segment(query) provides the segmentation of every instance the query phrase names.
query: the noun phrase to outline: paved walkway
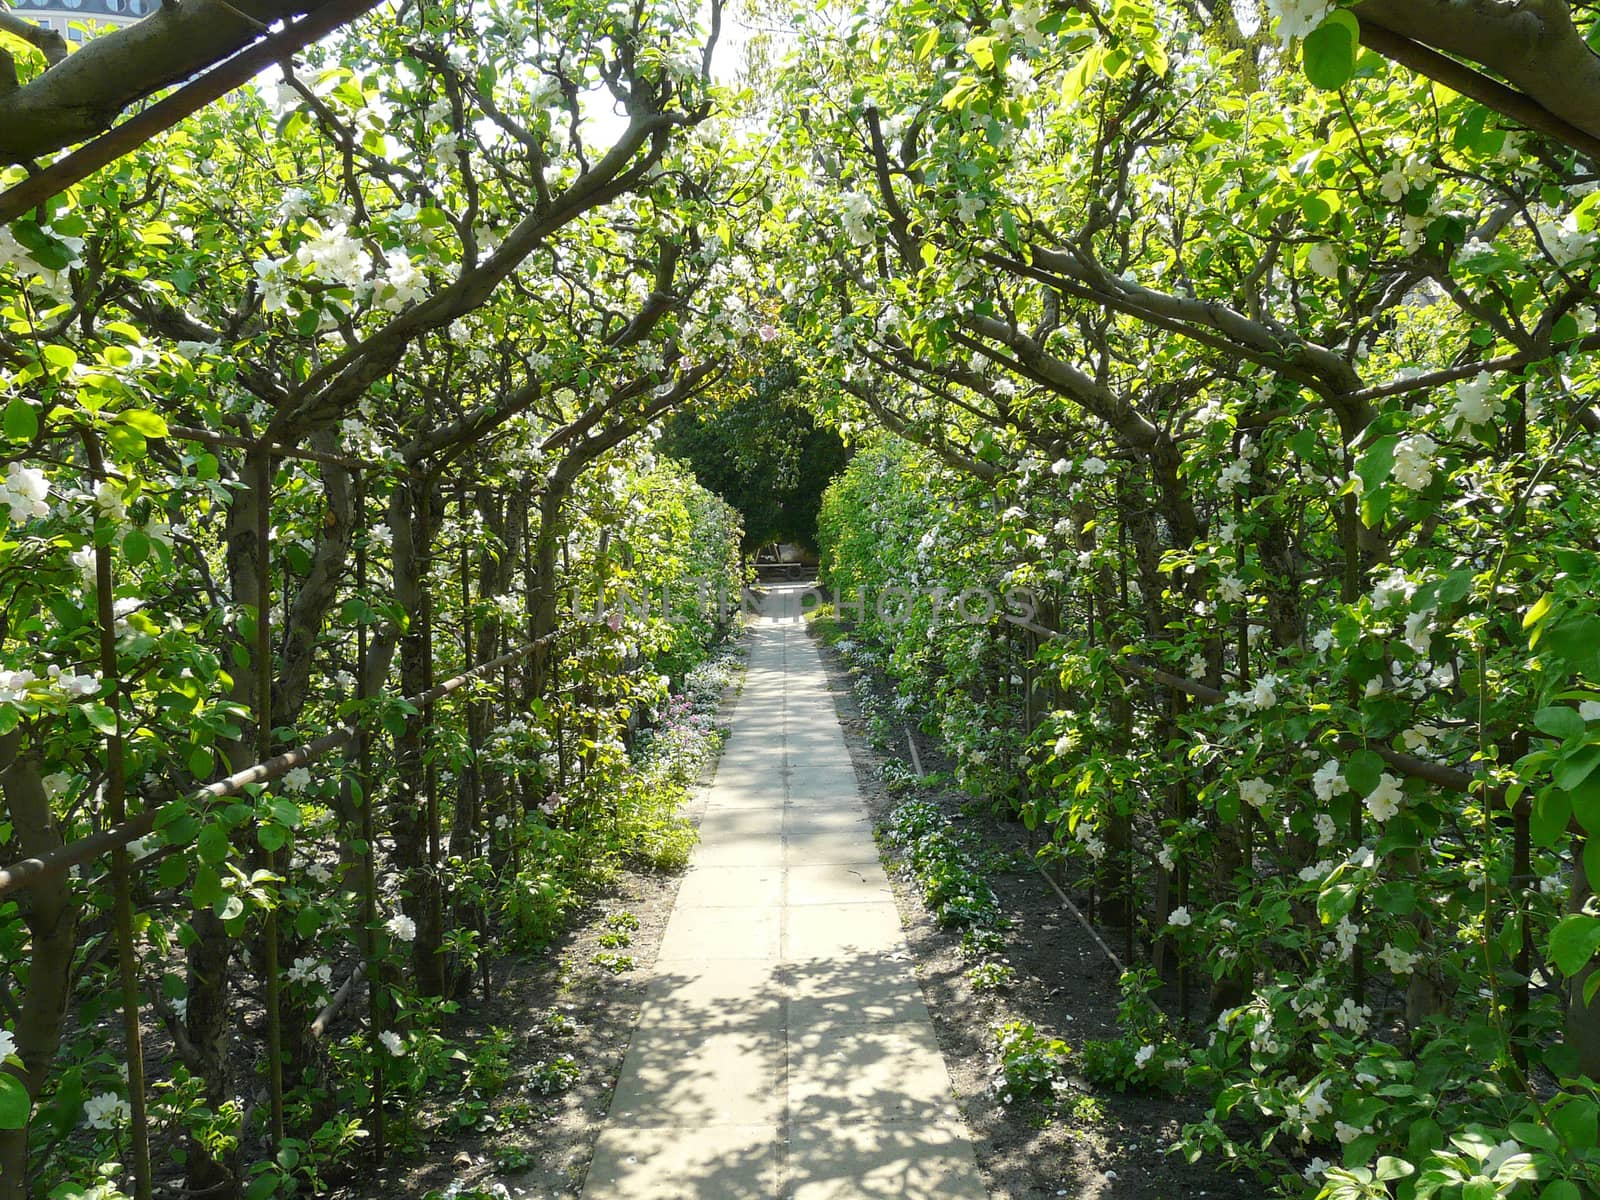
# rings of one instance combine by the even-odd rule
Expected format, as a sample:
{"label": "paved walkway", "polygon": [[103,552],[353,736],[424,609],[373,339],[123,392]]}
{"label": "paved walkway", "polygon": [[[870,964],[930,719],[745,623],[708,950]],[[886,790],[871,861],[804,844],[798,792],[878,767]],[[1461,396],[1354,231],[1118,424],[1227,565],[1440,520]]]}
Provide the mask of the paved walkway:
{"label": "paved walkway", "polygon": [[[701,825],[701,840],[677,899],[584,1188],[586,1200],[649,1200],[670,1197],[818,1200],[877,1197],[980,1200],[986,1196],[911,962],[817,654],[797,619],[765,617],[753,625],[748,675]],[[772,602],[794,597],[794,589],[774,589]]]}

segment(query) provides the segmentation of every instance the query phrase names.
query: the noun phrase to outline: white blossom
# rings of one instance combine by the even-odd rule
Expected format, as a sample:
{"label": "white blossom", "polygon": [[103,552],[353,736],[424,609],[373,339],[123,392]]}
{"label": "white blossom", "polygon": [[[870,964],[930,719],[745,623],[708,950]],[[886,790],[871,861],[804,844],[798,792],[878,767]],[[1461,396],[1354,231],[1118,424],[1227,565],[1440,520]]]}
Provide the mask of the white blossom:
{"label": "white blossom", "polygon": [[49,484],[41,470],[26,467],[20,462],[14,461],[8,464],[4,481],[0,483],[0,503],[9,508],[11,521],[15,524],[47,516],[50,510],[47,500],[49,493]]}
{"label": "white blossom", "polygon": [[391,1030],[385,1030],[379,1034],[379,1040],[393,1057],[403,1057],[406,1052],[406,1044],[399,1034]]}
{"label": "white blossom", "polygon": [[96,1095],[84,1103],[84,1119],[89,1129],[110,1130],[125,1124],[131,1117],[131,1108],[128,1102],[114,1093],[107,1092]]}
{"label": "white blossom", "polygon": [[1365,805],[1373,817],[1380,822],[1386,822],[1399,812],[1403,795],[1400,780],[1386,771],[1380,775],[1379,782],[1365,799]]}
{"label": "white blossom", "polygon": [[1366,1005],[1356,1005],[1353,999],[1346,997],[1335,1010],[1333,1018],[1334,1023],[1358,1036],[1366,1032],[1370,1021],[1371,1011]]}
{"label": "white blossom", "polygon": [[1274,792],[1273,786],[1263,779],[1258,777],[1241,781],[1239,785],[1240,798],[1253,808],[1260,809],[1272,799]]}
{"label": "white blossom", "polygon": [[1376,957],[1382,961],[1391,972],[1397,975],[1411,974],[1419,955],[1390,944],[1377,952]]}
{"label": "white blossom", "polygon": [[1401,439],[1395,446],[1391,478],[1401,486],[1413,490],[1423,490],[1431,482],[1434,470],[1433,457],[1439,446],[1427,433],[1415,433]]}
{"label": "white blossom", "polygon": [[415,921],[407,915],[400,913],[390,918],[386,923],[386,927],[397,940],[404,942],[410,942],[415,939],[417,931]]}
{"label": "white blossom", "polygon": [[1326,802],[1349,791],[1349,785],[1344,777],[1339,763],[1333,759],[1328,759],[1312,777],[1313,788],[1319,800]]}
{"label": "white blossom", "polygon": [[1497,399],[1491,395],[1493,379],[1485,372],[1481,372],[1473,379],[1460,381],[1454,387],[1455,403],[1450,411],[1451,425],[1477,426],[1492,420],[1497,412]]}
{"label": "white blossom", "polygon": [[1268,0],[1268,19],[1276,18],[1278,38],[1286,48],[1296,39],[1303,38],[1317,28],[1333,8],[1331,0]]}
{"label": "white blossom", "polygon": [[1337,276],[1341,261],[1337,251],[1331,244],[1320,243],[1313,246],[1307,251],[1306,260],[1307,267],[1314,273],[1325,278],[1333,278]]}

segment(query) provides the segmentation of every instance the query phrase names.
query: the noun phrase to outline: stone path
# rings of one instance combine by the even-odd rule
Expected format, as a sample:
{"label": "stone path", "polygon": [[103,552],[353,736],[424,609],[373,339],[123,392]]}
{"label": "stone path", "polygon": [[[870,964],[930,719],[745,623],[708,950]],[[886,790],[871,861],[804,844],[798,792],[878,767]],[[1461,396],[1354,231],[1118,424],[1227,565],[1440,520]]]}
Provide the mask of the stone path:
{"label": "stone path", "polygon": [[[796,618],[765,617],[753,625],[748,675],[701,825],[701,842],[684,878],[586,1181],[586,1200],[653,1200],[666,1197],[823,1199],[882,1197],[980,1200],[986,1196],[912,965],[815,648]],[[792,602],[798,590],[779,588],[768,599]]]}

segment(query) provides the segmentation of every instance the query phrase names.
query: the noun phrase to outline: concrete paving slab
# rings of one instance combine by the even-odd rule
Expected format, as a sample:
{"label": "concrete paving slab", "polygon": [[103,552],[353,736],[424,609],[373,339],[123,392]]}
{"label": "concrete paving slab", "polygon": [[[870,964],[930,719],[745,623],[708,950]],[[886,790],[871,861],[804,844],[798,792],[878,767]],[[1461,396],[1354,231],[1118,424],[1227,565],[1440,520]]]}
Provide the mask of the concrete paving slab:
{"label": "concrete paving slab", "polygon": [[684,874],[675,903],[678,908],[713,907],[776,907],[784,902],[784,869],[781,865],[739,866],[697,865]]}
{"label": "concrete paving slab", "polygon": [[965,1131],[956,1123],[867,1124],[862,1122],[833,1120],[798,1126],[789,1131],[786,1154],[790,1177],[787,1194],[793,1200],[984,1200],[988,1197]]}
{"label": "concrete paving slab", "polygon": [[782,809],[726,811],[715,811],[708,808],[702,817],[699,829],[700,842],[690,860],[693,866],[756,866],[781,864],[783,860],[781,843],[783,818]]}
{"label": "concrete paving slab", "polygon": [[762,1029],[685,1031],[679,1028],[641,1026],[635,1033],[623,1063],[609,1113],[610,1122],[640,1126],[674,1125],[695,1127],[711,1124],[762,1124],[780,1122],[784,1111],[783,1075],[784,1037],[780,1030]]}
{"label": "concrete paving slab", "polygon": [[791,1037],[822,1030],[886,1022],[927,1022],[930,1018],[908,954],[896,956],[892,954],[786,964],[787,1027]]}
{"label": "concrete paving slab", "polygon": [[930,1024],[925,1021],[822,1029],[790,1034],[787,1041],[787,1098],[789,1119],[797,1125],[829,1117],[867,1122],[960,1120],[951,1095],[950,1077]]}
{"label": "concrete paving slab", "polygon": [[780,908],[772,907],[759,909],[723,908],[689,908],[675,910],[668,924],[658,955],[658,961],[731,959],[774,960],[780,958]]}
{"label": "concrete paving slab", "polygon": [[727,1125],[702,1127],[689,1136],[677,1127],[647,1128],[610,1124],[600,1134],[582,1193],[589,1200],[700,1200],[712,1196],[738,1200],[767,1200],[778,1195],[781,1131],[778,1125]]}
{"label": "concrete paving slab", "polygon": [[788,911],[781,956],[791,962],[817,959],[830,960],[861,953],[883,953],[904,947],[903,933],[897,909],[890,900],[865,903],[814,905],[793,908]]}
{"label": "concrete paving slab", "polygon": [[785,870],[785,902],[791,906],[850,903],[893,902],[893,896],[888,879],[879,863],[875,861],[833,864],[799,864],[791,862]]}
{"label": "concrete paving slab", "polygon": [[809,810],[796,806],[787,806],[782,814],[783,828],[786,836],[792,837],[816,831],[841,832],[860,837],[865,845],[873,846],[872,825],[864,810],[859,807],[853,810]]}
{"label": "concrete paving slab", "polygon": [[639,1022],[641,1028],[664,1027],[683,1029],[784,1029],[788,1019],[789,982],[786,968],[775,960],[712,959],[703,961],[687,960],[659,962],[646,982]]}
{"label": "concrete paving slab", "polygon": [[859,861],[864,853],[872,848],[871,841],[863,841],[860,834],[834,833],[825,832],[787,840],[784,849],[785,863],[791,865],[842,865]]}

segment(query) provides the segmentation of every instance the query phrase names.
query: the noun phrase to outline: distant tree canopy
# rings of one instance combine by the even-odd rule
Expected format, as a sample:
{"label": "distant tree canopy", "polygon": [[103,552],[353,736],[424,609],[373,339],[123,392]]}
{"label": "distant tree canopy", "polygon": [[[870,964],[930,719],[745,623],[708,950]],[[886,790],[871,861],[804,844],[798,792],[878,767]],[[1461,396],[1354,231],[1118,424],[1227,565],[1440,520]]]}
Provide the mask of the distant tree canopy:
{"label": "distant tree canopy", "polygon": [[831,480],[843,469],[850,456],[836,430],[817,426],[804,404],[798,372],[787,362],[766,375],[724,407],[681,413],[667,423],[660,444],[661,451],[690,465],[698,478],[743,514],[746,553],[774,541],[793,542],[815,549],[822,494]]}

